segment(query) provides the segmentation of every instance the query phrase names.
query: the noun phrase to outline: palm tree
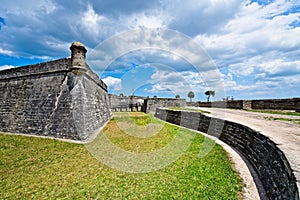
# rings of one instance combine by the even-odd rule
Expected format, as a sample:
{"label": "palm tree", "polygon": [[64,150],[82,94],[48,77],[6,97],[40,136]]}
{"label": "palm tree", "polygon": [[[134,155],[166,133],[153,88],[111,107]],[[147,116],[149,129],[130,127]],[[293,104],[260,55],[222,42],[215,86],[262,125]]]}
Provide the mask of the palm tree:
{"label": "palm tree", "polygon": [[210,98],[210,96],[214,96],[215,95],[215,91],[211,90],[209,90],[205,92],[205,95],[207,95],[207,102],[209,102]]}
{"label": "palm tree", "polygon": [[190,97],[190,102],[192,102],[192,98],[196,97],[195,96],[194,92],[192,91],[191,90],[188,94],[189,99]]}
{"label": "palm tree", "polygon": [[174,97],[179,99],[180,97],[180,95],[178,94]]}

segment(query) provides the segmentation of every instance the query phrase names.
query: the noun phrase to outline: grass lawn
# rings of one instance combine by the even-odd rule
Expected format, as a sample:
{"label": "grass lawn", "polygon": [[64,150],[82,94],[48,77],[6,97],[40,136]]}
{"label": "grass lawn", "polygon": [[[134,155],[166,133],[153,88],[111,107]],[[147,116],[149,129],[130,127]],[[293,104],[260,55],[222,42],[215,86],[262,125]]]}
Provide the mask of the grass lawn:
{"label": "grass lawn", "polygon": [[278,114],[283,115],[296,116],[300,116],[300,113],[296,112],[289,111],[273,110],[260,110],[252,109],[248,109],[245,111],[254,112],[264,113],[271,114]]}
{"label": "grass lawn", "polygon": [[269,120],[273,120],[286,121],[292,122],[297,124],[300,125],[300,119],[296,119],[286,118],[270,117],[266,118]]}
{"label": "grass lawn", "polygon": [[[176,161],[164,168],[147,173],[128,173],[115,170],[101,163],[90,154],[85,145],[71,143],[50,139],[31,137],[0,134],[0,174],[1,178],[0,185],[0,199],[239,199],[242,188],[242,181],[233,169],[226,152],[217,143],[213,148],[204,158],[199,158],[199,149],[204,140],[203,135],[197,134],[186,152]],[[179,134],[195,134],[187,129],[182,129],[153,118],[153,116],[139,113],[116,113],[114,117],[102,131],[115,145],[132,152],[149,152],[163,147]],[[144,138],[139,138],[125,133],[131,129],[135,131],[145,130],[149,127],[159,130],[157,134]]]}

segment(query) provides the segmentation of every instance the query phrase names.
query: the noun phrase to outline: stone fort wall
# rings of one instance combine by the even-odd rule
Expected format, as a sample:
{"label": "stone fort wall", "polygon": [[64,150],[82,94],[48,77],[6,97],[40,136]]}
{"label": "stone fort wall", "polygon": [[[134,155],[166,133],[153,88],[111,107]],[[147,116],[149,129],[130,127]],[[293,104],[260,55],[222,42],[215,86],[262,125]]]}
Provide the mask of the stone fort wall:
{"label": "stone fort wall", "polygon": [[39,64],[26,66],[8,70],[0,71],[0,131],[4,132],[19,133],[70,139],[83,141],[88,140],[90,136],[111,118],[111,113],[107,91],[107,87],[90,68],[85,61],[85,55],[86,51],[84,45],[74,42],[71,47],[72,53],[72,58],[65,58]]}
{"label": "stone fort wall", "polygon": [[143,108],[142,106],[142,111],[146,113],[155,113],[156,109],[160,107],[183,107],[187,105],[185,99],[169,98],[146,98],[144,101]]}
{"label": "stone fort wall", "polygon": [[282,110],[294,110],[298,112],[300,112],[300,98],[290,98],[286,99],[271,99],[251,100],[235,100],[229,101],[203,102],[198,102],[186,103],[190,106],[203,107],[215,107],[239,109],[261,109]]}
{"label": "stone fort wall", "polygon": [[110,103],[112,111],[118,112],[127,111],[141,111],[141,109],[144,103],[144,97],[136,96],[131,96],[117,95],[109,94]]}
{"label": "stone fort wall", "polygon": [[299,195],[297,187],[297,181],[288,161],[284,154],[271,139],[246,126],[236,123],[216,118],[212,118],[198,112],[194,112],[170,110],[158,108],[155,114],[156,117],[165,121],[185,127],[200,131],[216,137],[229,145],[241,153],[250,163],[256,171],[269,199],[288,199],[299,200]]}

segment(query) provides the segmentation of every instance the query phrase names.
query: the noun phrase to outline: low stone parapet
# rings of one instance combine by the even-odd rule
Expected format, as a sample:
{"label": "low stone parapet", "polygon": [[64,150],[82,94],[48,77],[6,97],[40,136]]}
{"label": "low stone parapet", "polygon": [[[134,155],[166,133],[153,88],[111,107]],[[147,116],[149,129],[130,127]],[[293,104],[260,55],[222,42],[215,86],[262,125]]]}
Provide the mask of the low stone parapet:
{"label": "low stone parapet", "polygon": [[280,199],[299,200],[299,196],[296,179],[292,169],[285,155],[270,138],[244,125],[229,121],[216,118],[209,117],[199,112],[191,112],[158,108],[155,113],[155,117],[174,124],[200,131],[218,138],[240,152],[249,162],[256,171],[261,182],[262,183],[267,196],[271,199]]}

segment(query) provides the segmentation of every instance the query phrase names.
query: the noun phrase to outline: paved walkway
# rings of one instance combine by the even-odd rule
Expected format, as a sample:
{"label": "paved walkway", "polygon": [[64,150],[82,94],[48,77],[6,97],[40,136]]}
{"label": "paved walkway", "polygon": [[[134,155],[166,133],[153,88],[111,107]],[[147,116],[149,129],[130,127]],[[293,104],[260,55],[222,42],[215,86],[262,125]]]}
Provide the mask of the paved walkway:
{"label": "paved walkway", "polygon": [[292,122],[287,121],[275,120],[270,120],[270,117],[277,118],[287,118],[300,119],[300,116],[292,116],[273,114],[269,114],[252,112],[240,110],[225,109],[217,108],[198,108],[212,113],[207,115],[218,118],[224,119],[242,124],[247,126],[267,136],[277,144],[279,148],[283,151],[289,161],[297,180],[298,191],[300,187],[300,125]]}

